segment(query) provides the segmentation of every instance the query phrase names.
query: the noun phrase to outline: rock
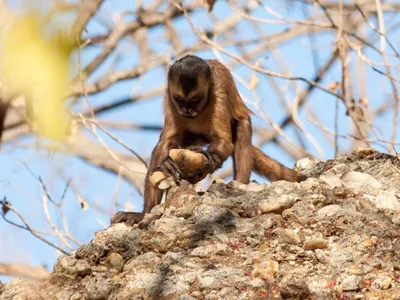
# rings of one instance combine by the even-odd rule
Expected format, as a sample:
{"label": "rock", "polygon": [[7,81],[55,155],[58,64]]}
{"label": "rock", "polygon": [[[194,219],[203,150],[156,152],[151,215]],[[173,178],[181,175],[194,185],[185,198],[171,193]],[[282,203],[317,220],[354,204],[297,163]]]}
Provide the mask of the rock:
{"label": "rock", "polygon": [[264,201],[259,204],[259,208],[265,213],[278,213],[282,212],[284,208],[282,207],[280,203],[271,201]]}
{"label": "rock", "polygon": [[342,206],[333,204],[335,205],[328,205],[324,207],[317,211],[317,216],[319,219],[323,219],[331,216],[335,214],[343,209]]}
{"label": "rock", "polygon": [[[287,209],[286,209],[282,212],[282,216],[286,221],[303,225],[308,224],[309,220],[313,217],[315,209],[314,205],[312,204],[301,202],[296,202],[291,208]],[[311,196],[313,203],[315,199],[319,199],[317,201],[321,200],[322,198],[317,195],[316,196],[318,197],[312,197]]]}
{"label": "rock", "polygon": [[329,185],[332,189],[336,187],[342,187],[342,182],[340,178],[337,175],[329,173],[327,174],[321,175],[319,179],[323,182],[324,182]]}
{"label": "rock", "polygon": [[381,185],[382,184],[378,181],[372,176],[368,174],[359,172],[352,171],[348,171],[342,175],[340,179],[341,179],[343,186],[347,188],[352,189],[362,188],[363,185],[368,185],[376,189],[380,189]]}
{"label": "rock", "polygon": [[270,214],[268,215],[267,215],[265,220],[260,226],[261,229],[269,229],[273,227],[278,226],[280,225],[282,221],[282,217],[280,215],[276,214]]}
{"label": "rock", "polygon": [[78,260],[73,258],[69,256],[62,255],[60,256],[59,256],[56,263],[54,267],[54,272],[56,273],[60,273],[67,274],[73,276],[79,276],[83,277],[90,274],[92,272],[91,268],[88,263],[84,260]]}
{"label": "rock", "polygon": [[[264,282],[263,280],[259,278],[256,278],[254,279],[249,282],[250,286],[252,286],[254,288],[258,288],[263,287],[265,283]],[[251,274],[254,276],[256,275]]]}
{"label": "rock", "polygon": [[108,262],[112,268],[116,269],[118,272],[122,271],[122,270],[124,266],[124,262],[123,258],[120,254],[116,253],[111,253],[107,258]]}
{"label": "rock", "polygon": [[172,206],[176,208],[183,207],[186,203],[190,203],[195,201],[195,200],[198,196],[196,191],[193,186],[193,185],[186,181],[181,181],[181,183],[179,186],[175,186],[171,188],[166,197],[164,207],[167,208]]}
{"label": "rock", "polygon": [[260,277],[266,280],[274,278],[279,269],[279,265],[278,262],[274,261],[266,261],[256,265],[252,272],[252,276],[255,277]]}
{"label": "rock", "polygon": [[99,262],[101,259],[107,255],[108,250],[104,247],[100,245],[91,242],[91,243],[86,244],[79,247],[75,254],[75,257],[79,259],[85,259],[87,262],[95,264]]}
{"label": "rock", "polygon": [[232,250],[229,246],[219,243],[216,244],[208,245],[195,248],[190,254],[192,256],[199,257],[203,257],[203,258],[212,256],[213,255],[225,255],[233,251]]}
{"label": "rock", "polygon": [[373,281],[372,286],[376,289],[386,290],[390,288],[392,284],[392,278],[386,275],[380,275],[378,278]]}
{"label": "rock", "polygon": [[251,182],[247,184],[246,190],[252,192],[259,192],[263,190],[264,189],[264,185],[263,184],[259,184],[254,182]]}
{"label": "rock", "polygon": [[317,259],[320,263],[324,264],[328,263],[328,261],[327,257],[324,252],[320,249],[316,249],[315,251],[315,255]]}
{"label": "rock", "polygon": [[69,300],[78,300],[82,299],[82,295],[79,293],[75,293],[72,295],[71,296]]}
{"label": "rock", "polygon": [[295,163],[294,168],[296,171],[301,172],[312,169],[313,168],[319,163],[320,163],[320,161],[314,158],[304,158],[299,160]]}
{"label": "rock", "polygon": [[[127,299],[313,299],[323,300],[336,298],[381,299],[400,299],[400,286],[398,280],[400,268],[400,243],[399,214],[396,201],[400,198],[400,175],[393,166],[399,166],[398,157],[370,150],[339,156],[326,162],[308,161],[303,171],[311,177],[300,183],[278,181],[259,185],[253,182],[245,186],[235,181],[227,185],[221,182],[212,184],[206,191],[193,193],[175,187],[168,191],[175,204],[165,208],[159,204],[137,224],[114,223],[109,228],[96,232],[93,240],[69,255],[59,257],[50,276],[39,282],[15,279],[0,287],[0,300],[19,299],[108,299],[112,300]],[[342,177],[339,185],[337,177]]]}
{"label": "rock", "polygon": [[152,252],[147,252],[132,259],[126,264],[124,266],[124,272],[129,272],[137,268],[148,265],[153,264],[157,264],[160,260],[160,259],[156,253]]}
{"label": "rock", "polygon": [[110,279],[106,279],[100,276],[97,276],[93,278],[90,278],[88,283],[86,284],[85,289],[85,299],[92,300],[105,300],[109,299],[109,297],[112,291],[113,287],[113,285]]}
{"label": "rock", "polygon": [[355,291],[359,289],[360,287],[361,280],[360,276],[354,275],[346,276],[348,275],[341,275],[340,280],[339,278],[340,286],[343,291]]}
{"label": "rock", "polygon": [[280,213],[284,210],[288,208],[292,207],[296,200],[296,198],[290,195],[280,195],[279,199],[271,196],[258,204],[258,207],[262,212],[267,213]]}
{"label": "rock", "polygon": [[295,232],[293,230],[285,229],[277,228],[279,229],[274,230],[274,233],[278,235],[283,243],[286,243],[296,245],[301,244],[302,241],[301,240],[300,236]]}
{"label": "rock", "polygon": [[285,299],[291,298],[302,299],[306,299],[310,296],[310,292],[308,287],[302,274],[292,274],[284,277],[282,279],[279,285],[280,291],[281,296]]}
{"label": "rock", "polygon": [[400,225],[400,215],[397,215],[392,217],[392,222],[396,225]]}
{"label": "rock", "polygon": [[37,284],[28,280],[20,278],[17,278],[4,285],[2,290],[0,294],[0,300],[39,300],[43,299],[40,294],[40,290]]}
{"label": "rock", "polygon": [[387,191],[383,191],[379,192],[376,198],[376,207],[382,209],[386,209],[393,210],[399,212],[400,212],[400,201],[398,201],[394,191],[386,192]]}
{"label": "rock", "polygon": [[311,238],[310,240],[306,241],[304,245],[304,249],[307,250],[323,249],[328,247],[328,242],[326,239],[320,238]]}
{"label": "rock", "polygon": [[348,164],[342,163],[340,164],[338,164],[331,169],[332,172],[337,175],[340,176],[349,171],[349,169],[350,169]]}
{"label": "rock", "polygon": [[150,230],[156,233],[171,234],[169,233],[175,234],[181,232],[182,228],[184,228],[184,223],[187,222],[183,219],[171,217],[163,217],[163,218],[156,220]]}

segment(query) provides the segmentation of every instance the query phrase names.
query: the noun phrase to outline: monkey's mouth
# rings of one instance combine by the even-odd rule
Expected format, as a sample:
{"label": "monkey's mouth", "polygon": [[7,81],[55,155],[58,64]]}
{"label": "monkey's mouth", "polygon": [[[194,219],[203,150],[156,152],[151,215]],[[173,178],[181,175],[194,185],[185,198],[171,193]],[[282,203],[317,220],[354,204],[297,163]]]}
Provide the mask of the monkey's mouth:
{"label": "monkey's mouth", "polygon": [[197,116],[197,112],[186,113],[182,112],[181,111],[181,115],[185,118],[189,119],[193,119]]}

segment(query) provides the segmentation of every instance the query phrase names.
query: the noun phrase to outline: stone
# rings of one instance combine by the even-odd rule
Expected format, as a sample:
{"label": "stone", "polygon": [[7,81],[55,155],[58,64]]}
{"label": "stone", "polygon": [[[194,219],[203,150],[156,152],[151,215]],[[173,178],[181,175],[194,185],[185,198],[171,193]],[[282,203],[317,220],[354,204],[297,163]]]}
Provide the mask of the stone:
{"label": "stone", "polygon": [[366,173],[359,172],[353,171],[349,171],[345,173],[340,178],[344,187],[352,189],[356,188],[360,188],[364,185],[368,185],[376,189],[380,189],[381,185],[382,184],[378,181],[372,176]]}
{"label": "stone", "polygon": [[204,257],[202,258],[210,257],[213,255],[225,255],[233,251],[232,250],[231,248],[225,244],[219,243],[218,243],[210,245],[198,247],[191,251],[190,255],[196,257]]}
{"label": "stone", "polygon": [[342,187],[342,182],[340,178],[337,175],[329,173],[327,174],[321,175],[319,179],[327,184],[333,189],[336,187]]}
{"label": "stone", "polygon": [[90,263],[96,264],[97,263],[104,257],[107,255],[108,250],[104,247],[101,245],[96,244],[91,242],[91,243],[86,244],[79,247],[75,254],[75,257],[79,259],[84,259]]}
{"label": "stone", "polygon": [[334,204],[333,205],[329,205],[325,206],[319,210],[318,210],[316,214],[319,219],[323,219],[334,215],[343,209],[342,206]]}
{"label": "stone", "polygon": [[298,274],[294,273],[296,274],[292,274],[284,276],[281,281],[279,285],[280,291],[281,296],[284,298],[307,299],[310,295],[310,291],[305,281],[304,275],[303,277],[302,274]]}
{"label": "stone", "polygon": [[274,278],[277,273],[279,270],[279,266],[278,262],[274,261],[266,261],[255,265],[255,266],[252,272],[252,276],[255,277],[260,277],[266,280]]}
{"label": "stone", "polygon": [[339,281],[340,281],[340,285],[343,291],[355,291],[359,289],[360,287],[361,280],[360,276],[354,275],[346,276],[348,275],[342,275]]}
{"label": "stone", "polygon": [[124,261],[122,256],[118,253],[111,253],[107,258],[108,261],[111,267],[115,269],[119,272],[122,271],[122,270],[124,266]]}
{"label": "stone", "polygon": [[[87,299],[183,299],[312,299],[321,300],[337,298],[380,299],[400,299],[399,273],[400,267],[399,213],[395,209],[400,196],[400,174],[393,166],[399,167],[399,159],[386,153],[369,150],[339,156],[326,162],[318,162],[303,172],[311,177],[300,183],[277,181],[260,185],[250,183],[246,186],[234,181],[228,186],[220,182],[213,184],[204,191],[191,195],[171,189],[177,204],[161,210],[164,205],[158,205],[137,224],[114,223],[106,229],[95,232],[95,238],[69,255],[60,255],[48,279],[38,282],[16,278],[0,286],[0,300],[17,299],[58,299],[62,300]],[[350,178],[348,172],[357,172],[352,175],[369,174],[368,178]],[[340,186],[336,177],[342,177]]]}
{"label": "stone", "polygon": [[274,233],[278,235],[283,243],[286,243],[296,245],[301,244],[301,242],[302,242],[300,237],[297,233],[292,230],[288,229],[283,229],[279,228],[275,230],[274,229]]}
{"label": "stone", "polygon": [[318,261],[319,262],[323,264],[327,264],[328,263],[328,259],[325,253],[320,249],[315,249],[315,255]]}
{"label": "stone", "polygon": [[393,211],[400,212],[400,202],[397,198],[394,191],[387,192],[385,191],[380,191],[376,197],[376,207],[382,209],[395,210]]}
{"label": "stone", "polygon": [[306,241],[304,245],[304,249],[307,250],[323,249],[328,247],[328,242],[326,239],[320,238],[311,238],[310,240]]}
{"label": "stone", "polygon": [[372,286],[376,288],[377,289],[386,290],[390,288],[391,288],[392,282],[392,278],[386,275],[382,274],[383,275],[380,275],[373,281]]}
{"label": "stone", "polygon": [[84,260],[80,260],[74,259],[75,258],[68,256],[63,255],[59,256],[56,263],[54,267],[54,272],[59,273],[64,273],[73,276],[79,276],[83,277],[90,274],[92,271],[88,263]]}
{"label": "stone", "polygon": [[297,161],[294,166],[294,168],[295,170],[300,172],[314,168],[320,162],[319,160],[314,158],[310,158],[306,157]]}

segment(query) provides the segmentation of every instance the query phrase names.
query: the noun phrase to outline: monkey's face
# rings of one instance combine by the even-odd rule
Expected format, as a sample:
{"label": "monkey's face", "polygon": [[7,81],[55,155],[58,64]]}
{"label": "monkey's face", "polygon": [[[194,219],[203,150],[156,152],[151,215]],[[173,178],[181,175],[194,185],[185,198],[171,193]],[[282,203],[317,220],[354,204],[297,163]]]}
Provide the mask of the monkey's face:
{"label": "monkey's face", "polygon": [[174,107],[179,115],[186,118],[193,119],[201,113],[208,102],[211,89],[212,78],[211,69],[207,62],[200,58],[191,55],[187,55],[173,64],[170,68],[168,74],[168,97],[170,102]]}
{"label": "monkey's face", "polygon": [[208,93],[204,93],[204,91],[194,91],[190,93],[185,95],[184,93],[179,92],[179,90],[174,90],[176,91],[171,91],[170,97],[175,108],[179,115],[189,119],[193,119],[201,112],[208,101]]}

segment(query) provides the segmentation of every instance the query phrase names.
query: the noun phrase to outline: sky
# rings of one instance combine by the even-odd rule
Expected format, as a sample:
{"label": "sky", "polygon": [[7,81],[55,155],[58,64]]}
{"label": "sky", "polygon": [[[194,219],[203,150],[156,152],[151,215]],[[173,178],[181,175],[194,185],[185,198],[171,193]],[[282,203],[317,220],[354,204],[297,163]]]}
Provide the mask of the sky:
{"label": "sky", "polygon": [[[94,236],[95,232],[109,225],[109,218],[114,213],[113,201],[115,197],[120,204],[119,209],[123,209],[122,203],[130,204],[135,211],[140,211],[143,200],[131,185],[111,174],[89,165],[74,157],[56,154],[30,147],[13,146],[11,151],[0,150],[0,199],[4,196],[29,220],[30,225],[38,229],[48,229],[49,225],[39,204],[42,199],[42,191],[40,185],[33,175],[42,178],[53,199],[61,199],[67,180],[71,180],[71,185],[89,204],[89,210],[82,211],[76,196],[70,188],[66,193],[64,209],[72,234],[82,243],[88,243]],[[27,263],[33,265],[46,265],[50,271],[58,255],[54,249],[44,244],[29,233],[6,223],[0,219],[0,262]],[[91,102],[96,105],[108,103],[110,99],[123,99],[130,95],[140,93],[154,87],[165,86],[165,70],[158,68],[147,73],[135,80],[127,80],[116,84],[101,93],[90,96]],[[162,125],[162,96],[117,109],[112,114],[101,116],[101,120],[115,120],[147,125]],[[309,50],[310,40],[305,36],[279,47],[280,55],[293,74],[311,79],[315,71],[315,66]],[[110,68],[125,69],[132,67],[139,61],[138,50],[126,39],[117,46],[116,52],[121,57],[111,56],[88,81],[93,82]],[[125,11],[134,11],[136,1],[109,0],[104,3],[99,12],[101,22],[93,21],[88,24],[87,31],[90,36],[106,32],[102,22],[110,22],[118,17],[119,13]],[[148,132],[112,130],[113,133],[144,157],[148,158],[158,139],[159,132]],[[367,76],[367,90],[370,108],[377,108],[386,98],[390,90],[387,79],[368,69]],[[328,124],[334,124],[335,99],[319,91],[314,91],[308,103],[318,117]],[[281,121],[285,110],[276,101],[276,95],[270,85],[264,84],[257,89],[258,95],[263,101],[264,113],[277,122]],[[315,147],[310,147],[310,152],[317,157],[325,160],[333,157],[334,153],[332,147],[323,136],[320,129],[305,119],[306,112],[302,109],[299,113],[311,136],[321,144],[322,156]],[[321,66],[330,55],[332,48],[332,40],[330,35],[321,33],[315,41],[314,47],[327,50],[320,52],[318,62]],[[271,143],[261,149],[290,168],[294,165],[294,160]],[[285,7],[282,1],[268,1],[269,6],[292,18],[303,18],[302,12],[294,7]],[[185,33],[184,43],[189,45],[196,39],[183,17],[176,22],[176,28]],[[218,1],[213,11],[218,19],[233,13],[224,1]],[[321,84],[325,86],[334,81],[340,81],[340,65],[336,65]],[[339,105],[340,122],[339,127],[341,133],[347,133],[349,121],[345,116],[344,105]],[[81,59],[84,66],[101,50],[94,46],[87,48]],[[392,116],[385,115],[377,121],[383,132],[390,132]],[[168,44],[161,39],[150,47],[156,53],[162,53],[167,50]],[[197,25],[207,28],[213,24],[207,20],[203,19],[200,13],[192,16]],[[260,114],[256,114],[252,119],[254,126],[270,127]],[[252,72],[247,67],[241,66],[233,70],[247,80]],[[252,103],[256,99],[243,85],[238,85],[239,92]],[[251,26],[242,25],[237,29],[241,36],[252,37]],[[261,25],[264,31],[270,33],[282,30],[283,26]],[[266,61],[263,66],[279,71],[276,61],[269,59],[266,52]],[[30,1],[8,1],[11,8],[18,9]],[[108,145],[121,151],[125,150],[106,136],[101,134]],[[204,58],[215,58],[214,52],[210,50],[197,53]],[[155,28],[149,33],[154,38],[164,34],[161,28]],[[61,227],[61,220],[55,209],[51,211],[56,224]],[[290,88],[286,94],[289,100],[293,102],[295,94]],[[287,81],[277,80],[279,88],[286,88]],[[307,86],[299,82],[294,82],[296,89],[303,89]],[[296,141],[294,130],[287,130],[287,135]],[[75,16],[66,14],[63,18],[63,22],[67,22]],[[266,17],[265,13],[257,12],[254,16],[262,18]],[[367,51],[369,58],[379,60],[374,54]],[[257,108],[249,102],[248,107],[257,113]],[[30,137],[21,140],[26,144],[34,140]],[[340,140],[340,146],[348,146],[348,141]],[[7,282],[10,277],[0,276],[0,281]],[[266,181],[256,176],[251,176],[259,182]],[[225,60],[231,61],[226,55],[221,55]],[[48,7],[43,0],[43,11]],[[361,95],[359,91],[355,93],[357,97]],[[228,160],[223,166],[231,164]],[[352,78],[356,84],[358,78]]]}

